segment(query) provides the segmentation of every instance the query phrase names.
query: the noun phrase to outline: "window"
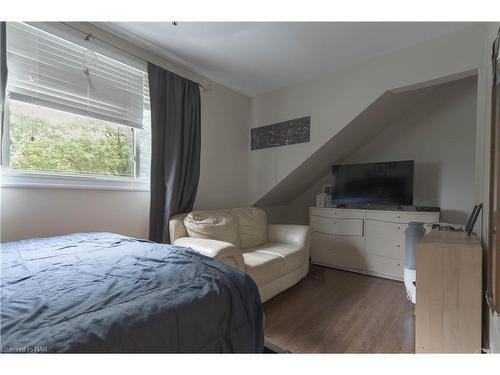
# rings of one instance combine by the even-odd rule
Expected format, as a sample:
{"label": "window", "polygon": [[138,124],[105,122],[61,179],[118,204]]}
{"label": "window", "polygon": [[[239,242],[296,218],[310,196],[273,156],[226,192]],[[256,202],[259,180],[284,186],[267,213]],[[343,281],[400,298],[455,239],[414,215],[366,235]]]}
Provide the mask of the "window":
{"label": "window", "polygon": [[23,23],[7,23],[7,58],[8,68],[6,130],[3,142],[3,185],[31,185],[134,189],[149,189],[150,149],[151,139],[148,83],[145,63],[103,48],[72,35],[62,39],[60,30],[51,25],[47,26],[52,33]]}

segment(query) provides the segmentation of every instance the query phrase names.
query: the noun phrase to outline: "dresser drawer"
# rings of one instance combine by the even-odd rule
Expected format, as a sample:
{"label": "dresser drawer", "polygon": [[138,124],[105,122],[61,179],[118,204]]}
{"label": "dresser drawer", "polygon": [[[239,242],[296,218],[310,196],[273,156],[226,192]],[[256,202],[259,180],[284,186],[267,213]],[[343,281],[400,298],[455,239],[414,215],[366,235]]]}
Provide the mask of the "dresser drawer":
{"label": "dresser drawer", "polygon": [[399,280],[403,280],[404,270],[404,263],[402,260],[398,260],[367,253],[365,256],[365,271],[367,274],[371,274],[375,276],[379,276],[391,278]]}
{"label": "dresser drawer", "polygon": [[391,211],[386,212],[382,211],[366,211],[366,219],[373,220],[398,223],[422,222],[426,223],[435,222],[439,220],[439,213],[435,212],[431,213],[413,212],[409,212],[399,211],[395,212]]}
{"label": "dresser drawer", "polygon": [[363,237],[345,236],[337,236],[316,232],[312,235],[311,258],[311,262],[318,264],[361,272],[363,269]]}
{"label": "dresser drawer", "polygon": [[310,207],[310,215],[318,216],[328,218],[336,218],[353,219],[357,218],[358,219],[364,219],[364,212],[355,210],[343,209],[326,208],[322,208]]}
{"label": "dresser drawer", "polygon": [[363,235],[363,219],[339,219],[327,218],[316,216],[310,216],[310,225],[313,229],[315,231],[321,232],[327,234],[338,235],[359,236]]}
{"label": "dresser drawer", "polygon": [[405,231],[408,225],[403,223],[394,223],[372,220],[365,220],[365,234],[366,240],[365,244],[366,252],[369,253],[396,259],[403,260],[405,255]]}

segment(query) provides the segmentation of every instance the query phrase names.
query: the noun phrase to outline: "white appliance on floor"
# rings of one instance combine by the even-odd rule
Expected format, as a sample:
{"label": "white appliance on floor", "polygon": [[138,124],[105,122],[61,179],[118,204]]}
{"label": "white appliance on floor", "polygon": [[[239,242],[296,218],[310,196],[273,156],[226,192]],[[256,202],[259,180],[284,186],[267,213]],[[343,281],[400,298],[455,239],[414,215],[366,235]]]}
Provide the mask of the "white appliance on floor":
{"label": "white appliance on floor", "polygon": [[406,289],[408,299],[415,304],[416,302],[416,244],[425,234],[424,223],[418,222],[410,222],[405,231],[405,255],[404,278],[404,282]]}
{"label": "white appliance on floor", "polygon": [[416,302],[416,270],[407,268],[405,266],[404,271],[404,282],[407,294],[407,297],[411,302],[415,304]]}

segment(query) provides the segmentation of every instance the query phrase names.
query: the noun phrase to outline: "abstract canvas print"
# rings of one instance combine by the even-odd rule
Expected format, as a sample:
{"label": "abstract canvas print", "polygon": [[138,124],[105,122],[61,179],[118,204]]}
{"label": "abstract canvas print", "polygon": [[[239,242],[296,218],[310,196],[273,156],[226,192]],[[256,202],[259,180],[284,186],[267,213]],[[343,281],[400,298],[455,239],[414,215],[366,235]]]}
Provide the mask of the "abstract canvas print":
{"label": "abstract canvas print", "polygon": [[255,150],[286,145],[309,142],[310,140],[310,116],[307,117],[299,118],[251,129],[251,150]]}

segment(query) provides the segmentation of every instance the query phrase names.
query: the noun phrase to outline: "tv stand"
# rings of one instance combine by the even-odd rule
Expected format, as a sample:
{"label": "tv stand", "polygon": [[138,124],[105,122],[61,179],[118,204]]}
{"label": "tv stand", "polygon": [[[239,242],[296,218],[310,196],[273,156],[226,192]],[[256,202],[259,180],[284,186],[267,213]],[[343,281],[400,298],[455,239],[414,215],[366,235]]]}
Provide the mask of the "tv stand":
{"label": "tv stand", "polygon": [[441,208],[433,206],[425,206],[403,205],[386,205],[374,204],[356,205],[340,204],[333,207],[329,207],[336,209],[344,209],[367,210],[394,211],[420,212],[439,212]]}
{"label": "tv stand", "polygon": [[316,264],[390,279],[403,280],[404,270],[405,240],[405,230],[410,222],[419,222],[430,223],[439,221],[440,212],[421,212],[413,208],[413,210],[398,209],[393,206],[391,209],[371,208],[367,209],[355,208],[310,208],[310,225],[313,229],[311,253],[311,262]]}

